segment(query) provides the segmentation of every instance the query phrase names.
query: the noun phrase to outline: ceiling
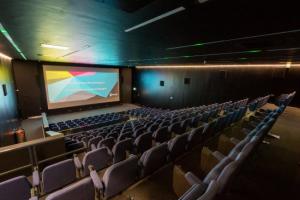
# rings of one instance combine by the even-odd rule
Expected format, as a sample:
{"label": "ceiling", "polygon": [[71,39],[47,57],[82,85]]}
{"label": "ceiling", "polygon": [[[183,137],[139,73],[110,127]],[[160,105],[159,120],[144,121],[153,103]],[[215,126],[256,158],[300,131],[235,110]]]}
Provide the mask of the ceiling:
{"label": "ceiling", "polygon": [[[1,0],[0,9],[0,22],[5,28],[18,46],[29,60],[114,65],[129,66],[155,64],[167,64],[215,62],[249,62],[300,61],[300,14],[298,10],[297,1],[291,0],[210,0],[201,4],[194,0],[83,0],[53,0],[49,1],[41,0]],[[138,24],[179,7],[184,7],[185,10],[130,32],[123,31]],[[0,39],[0,51],[14,58],[23,59],[1,34]],[[70,47],[68,50],[47,49],[40,47],[41,43]],[[185,48],[174,48],[180,46]]]}

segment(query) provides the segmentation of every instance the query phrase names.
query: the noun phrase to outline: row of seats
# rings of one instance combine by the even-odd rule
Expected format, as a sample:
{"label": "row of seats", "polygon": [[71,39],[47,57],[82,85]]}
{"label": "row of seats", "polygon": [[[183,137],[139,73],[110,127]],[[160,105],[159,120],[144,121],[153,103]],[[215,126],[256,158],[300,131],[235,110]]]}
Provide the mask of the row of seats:
{"label": "row of seats", "polygon": [[[137,180],[137,177],[143,178],[163,166],[168,161],[174,160],[192,147],[200,144],[206,139],[213,136],[213,133],[222,129],[241,118],[245,112],[245,107],[241,107],[244,109],[237,109],[233,114],[229,114],[218,118],[207,126],[209,127],[202,126],[184,134],[175,137],[167,143],[163,143],[148,150],[140,157],[137,168],[140,169],[136,176],[132,177],[132,181]],[[84,156],[82,165],[83,167],[83,176],[87,176],[89,171],[89,166],[94,166],[94,170],[97,171],[101,170],[109,165],[110,156],[108,148],[100,148],[89,152]],[[108,168],[103,177],[103,188],[108,188],[106,192],[102,192],[105,197],[109,197],[121,191],[117,188],[108,184],[111,181],[105,181],[105,177],[113,182],[118,180],[122,180],[120,177],[114,178],[114,173],[110,174],[110,168],[114,168],[114,166],[120,166],[115,164]],[[70,160],[61,163],[61,165],[69,166],[69,170],[65,167],[61,167],[62,170],[68,171],[73,171],[73,176],[70,176],[69,183],[73,182],[76,177],[74,171],[74,162],[70,168],[69,164],[73,162]],[[57,181],[57,188],[62,187],[65,183]],[[44,169],[43,174],[53,167],[51,166]],[[129,174],[125,172],[120,172],[116,170],[115,174]],[[125,157],[125,152],[117,151]],[[46,177],[52,180],[53,174],[49,173],[52,175]],[[127,182],[121,188],[126,188]],[[44,189],[44,192],[49,192],[49,189]],[[122,141],[127,143],[128,139],[126,139]],[[52,171],[57,172],[57,169],[52,169]],[[208,131],[212,135],[208,136]],[[96,179],[94,171],[94,175],[93,179]],[[97,188],[99,191],[104,189]],[[54,168],[58,168],[56,164]],[[122,182],[118,184],[122,186]],[[117,163],[124,162],[120,161]],[[45,181],[50,181],[46,179]],[[63,174],[63,171],[60,173]]]}
{"label": "row of seats", "polygon": [[[285,107],[282,106],[271,112],[263,118],[256,124],[255,128],[248,132],[246,137],[242,140],[236,143],[234,147],[227,156],[217,151],[213,152],[212,155],[219,161],[217,165],[207,174],[203,180],[200,179],[195,175],[191,172],[186,172],[185,177],[190,185],[190,187],[183,195],[180,199],[189,200],[211,200],[218,196],[224,195],[229,188],[233,180],[240,171],[245,162],[263,140],[266,135],[270,130],[274,124],[279,115],[284,111]],[[232,140],[237,142],[237,139]]]}
{"label": "row of seats", "polygon": [[78,119],[63,121],[64,122],[50,123],[49,125],[49,129],[50,131],[61,132],[68,130],[68,131],[73,130],[82,130],[82,129],[86,130],[93,129],[97,127],[106,126],[112,124],[114,124],[125,120],[129,120],[127,116],[121,113],[107,113],[109,114],[104,114],[95,116]]}
{"label": "row of seats", "polygon": [[[100,137],[99,133],[112,133],[111,130],[122,132],[130,127],[133,132],[145,127],[145,131],[137,137],[126,137],[122,139],[114,138],[115,143],[112,148],[106,146],[98,145],[100,141],[93,143],[95,144],[91,151],[87,152],[82,161],[75,159],[69,159],[47,167],[40,173],[36,170],[33,174],[33,180],[32,185],[23,176],[0,183],[0,194],[4,194],[5,199],[30,199],[29,189],[33,187],[39,187],[43,194],[49,194],[46,199],[94,199],[94,187],[99,195],[108,198],[120,192],[138,180],[152,173],[170,161],[174,160],[185,152],[202,143],[209,138],[212,137],[224,128],[241,119],[247,111],[247,107],[243,106],[245,101],[240,101],[238,104],[243,107],[231,106],[237,102],[226,102],[222,104],[213,104],[209,106],[202,106],[163,112],[153,116],[148,115],[143,119],[135,120],[115,125],[110,126],[110,128],[97,129],[85,132],[83,135],[89,134],[93,135],[93,139]],[[141,136],[149,137],[146,143],[142,142],[140,154],[132,155],[126,159],[122,142],[132,145]],[[165,141],[155,140],[154,133],[168,125],[165,133],[170,131],[173,133],[172,137]],[[6,189],[18,184],[18,188],[23,187],[19,194],[22,198],[13,196],[12,190]],[[187,123],[185,131],[180,132],[175,132],[181,127],[173,128],[179,121],[181,126]],[[105,171],[104,175],[101,179],[96,172],[108,167]],[[83,178],[78,181],[78,177],[76,168],[82,170],[80,174]],[[112,163],[114,156],[123,158]],[[220,113],[224,108],[228,108],[231,107],[227,112]],[[93,146],[90,140],[85,140],[87,145]],[[156,142],[154,146],[149,143],[150,139]],[[77,139],[75,134],[73,134],[74,138],[69,137],[70,140]],[[154,130],[153,125],[159,126]],[[90,173],[91,178],[87,177]],[[133,150],[129,152],[135,153]],[[63,189],[56,190],[63,187]]]}

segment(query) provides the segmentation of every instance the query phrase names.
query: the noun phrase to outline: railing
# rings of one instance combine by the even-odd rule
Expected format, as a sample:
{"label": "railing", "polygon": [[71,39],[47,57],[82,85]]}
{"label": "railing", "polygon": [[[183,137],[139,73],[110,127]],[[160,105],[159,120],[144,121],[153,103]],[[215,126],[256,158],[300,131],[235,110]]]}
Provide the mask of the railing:
{"label": "railing", "polygon": [[[41,160],[38,159],[37,145],[38,146],[52,143],[53,142],[65,139],[64,138],[63,134],[59,134],[59,135],[36,140],[30,141],[23,143],[12,145],[5,147],[0,148],[0,155],[12,153],[18,151],[27,149],[28,151],[29,158],[30,162],[29,163],[22,166],[17,167],[13,169],[7,170],[1,173],[0,174],[0,178],[2,178],[19,172],[19,173],[30,168],[31,168],[32,171],[35,167],[39,167],[42,164],[66,157],[67,156],[77,153],[83,152],[87,150],[87,148],[85,147],[71,151],[63,153]],[[27,156],[25,151],[19,156]],[[6,161],[0,161],[0,162],[4,163]],[[15,158],[10,158],[13,159],[17,159]]]}

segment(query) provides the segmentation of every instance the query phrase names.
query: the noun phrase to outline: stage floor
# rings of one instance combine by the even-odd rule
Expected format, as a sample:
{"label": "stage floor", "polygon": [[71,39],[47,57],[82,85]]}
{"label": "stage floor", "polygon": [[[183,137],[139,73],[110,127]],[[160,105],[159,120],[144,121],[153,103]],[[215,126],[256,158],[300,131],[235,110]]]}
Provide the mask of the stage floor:
{"label": "stage floor", "polygon": [[[67,113],[52,115],[47,116],[49,123],[54,123],[62,121],[71,120],[86,117],[104,114],[108,113],[119,112],[128,110],[136,108],[140,107],[139,106],[132,104],[120,104],[120,105],[101,108],[96,109],[92,110],[88,110],[77,112]],[[26,135],[28,141],[36,139],[43,138],[42,125],[42,118],[35,118],[33,119],[29,119],[23,120],[21,126],[25,129]]]}

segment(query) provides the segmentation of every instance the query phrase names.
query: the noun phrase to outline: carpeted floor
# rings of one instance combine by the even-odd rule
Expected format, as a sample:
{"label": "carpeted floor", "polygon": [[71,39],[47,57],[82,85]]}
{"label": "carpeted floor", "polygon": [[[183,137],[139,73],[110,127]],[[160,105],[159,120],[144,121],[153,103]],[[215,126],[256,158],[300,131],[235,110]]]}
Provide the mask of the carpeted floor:
{"label": "carpeted floor", "polygon": [[271,132],[280,136],[280,140],[269,138],[265,139],[271,143],[268,145],[262,143],[258,150],[251,159],[234,182],[232,186],[232,190],[227,198],[228,199],[250,200],[251,199],[260,200],[273,199],[271,200],[294,199],[299,199],[300,197],[299,193],[300,185],[300,167],[298,164],[300,161],[300,108],[288,107],[279,118],[275,124]]}

